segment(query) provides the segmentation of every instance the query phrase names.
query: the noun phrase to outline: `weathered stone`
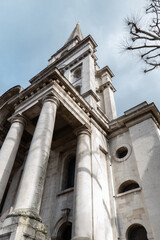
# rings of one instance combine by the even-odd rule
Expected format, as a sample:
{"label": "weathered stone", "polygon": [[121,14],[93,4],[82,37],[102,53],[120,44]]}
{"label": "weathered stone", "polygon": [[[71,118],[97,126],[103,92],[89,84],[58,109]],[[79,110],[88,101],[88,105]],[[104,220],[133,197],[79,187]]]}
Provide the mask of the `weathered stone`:
{"label": "weathered stone", "polygon": [[36,234],[36,240],[45,240],[46,238],[46,237],[43,233],[38,231]]}

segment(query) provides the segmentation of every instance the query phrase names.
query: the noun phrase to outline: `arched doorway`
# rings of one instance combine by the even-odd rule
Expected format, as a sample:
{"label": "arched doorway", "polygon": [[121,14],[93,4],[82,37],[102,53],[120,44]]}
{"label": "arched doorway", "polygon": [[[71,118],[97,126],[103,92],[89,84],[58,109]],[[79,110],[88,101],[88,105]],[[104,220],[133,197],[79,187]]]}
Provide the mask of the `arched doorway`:
{"label": "arched doorway", "polygon": [[127,235],[127,240],[148,240],[147,236],[147,232],[145,228],[141,225],[140,224],[137,224],[133,225],[130,227],[129,228],[127,232],[128,232]]}
{"label": "arched doorway", "polygon": [[72,226],[73,225],[69,222],[67,222],[63,224],[62,225],[59,230],[57,235],[57,239],[60,240],[71,240]]}

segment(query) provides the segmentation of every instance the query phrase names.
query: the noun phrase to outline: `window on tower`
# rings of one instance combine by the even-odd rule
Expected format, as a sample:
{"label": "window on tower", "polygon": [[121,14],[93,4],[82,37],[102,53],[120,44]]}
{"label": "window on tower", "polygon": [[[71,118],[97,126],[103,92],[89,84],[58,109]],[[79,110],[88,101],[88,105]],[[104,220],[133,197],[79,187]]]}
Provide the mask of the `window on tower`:
{"label": "window on tower", "polygon": [[78,67],[73,73],[74,78],[75,80],[79,80],[81,77],[81,67]]}
{"label": "window on tower", "polygon": [[73,84],[76,83],[76,82],[81,80],[82,76],[82,64],[79,65],[75,67],[75,68],[71,70],[72,78],[72,82]]}

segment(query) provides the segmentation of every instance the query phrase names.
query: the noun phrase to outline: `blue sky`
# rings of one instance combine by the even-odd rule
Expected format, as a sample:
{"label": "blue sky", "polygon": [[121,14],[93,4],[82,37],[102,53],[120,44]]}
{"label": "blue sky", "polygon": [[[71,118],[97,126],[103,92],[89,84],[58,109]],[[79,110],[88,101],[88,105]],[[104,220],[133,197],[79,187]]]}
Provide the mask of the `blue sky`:
{"label": "blue sky", "polygon": [[160,90],[159,70],[147,74],[143,74],[141,61],[131,53],[124,53],[121,48],[122,39],[127,35],[124,22],[124,18],[133,14],[140,16],[143,15],[144,10],[147,0],[124,0],[120,1],[114,0],[67,0],[44,0],[0,0],[0,91],[0,95],[15,85],[21,85],[23,88],[29,85],[29,80],[46,66],[51,55],[57,51],[65,42],[78,21],[84,36],[91,34],[98,45],[97,51],[98,63],[101,67],[108,65],[116,76],[113,79],[113,84],[117,90],[115,97],[118,115],[122,115],[124,111],[146,100],[148,103],[153,102],[160,108],[159,90]]}

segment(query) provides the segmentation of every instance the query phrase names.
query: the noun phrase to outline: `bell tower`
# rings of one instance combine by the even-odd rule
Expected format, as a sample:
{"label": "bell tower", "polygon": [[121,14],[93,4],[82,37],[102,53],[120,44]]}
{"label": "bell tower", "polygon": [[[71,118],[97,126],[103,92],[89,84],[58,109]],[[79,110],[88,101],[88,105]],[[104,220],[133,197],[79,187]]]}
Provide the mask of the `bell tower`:
{"label": "bell tower", "polygon": [[72,84],[84,99],[94,108],[99,111],[102,111],[109,119],[113,119],[117,116],[116,112],[116,108],[114,99],[114,95],[115,89],[112,84],[112,78],[114,75],[108,66],[107,66],[102,69],[100,69],[97,63],[97,58],[95,54],[97,45],[91,35],[84,38],[78,22],[76,26],[66,42],[63,47],[56,52],[49,60],[49,64],[56,64],[57,67]]}

